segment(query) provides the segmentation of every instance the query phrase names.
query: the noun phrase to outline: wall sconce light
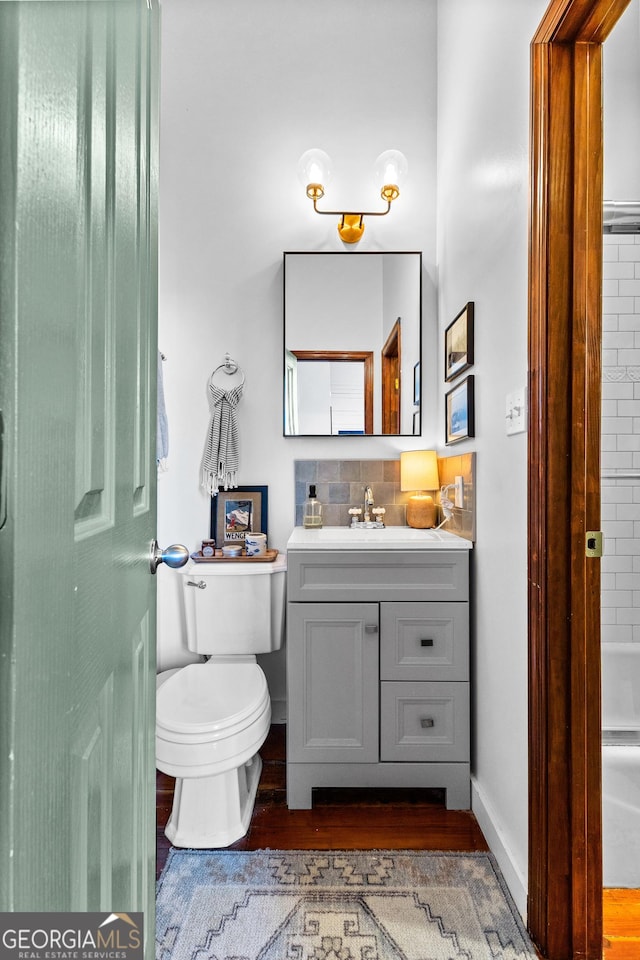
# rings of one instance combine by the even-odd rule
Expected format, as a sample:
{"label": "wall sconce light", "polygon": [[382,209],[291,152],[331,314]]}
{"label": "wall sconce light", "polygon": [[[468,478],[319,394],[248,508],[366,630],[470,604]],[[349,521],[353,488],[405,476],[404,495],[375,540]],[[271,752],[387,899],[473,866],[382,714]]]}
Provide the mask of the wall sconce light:
{"label": "wall sconce light", "polygon": [[344,243],[358,243],[365,230],[364,216],[385,216],[390,211],[391,203],[400,195],[400,186],[406,179],[408,167],[407,160],[401,152],[396,150],[387,150],[376,159],[374,169],[376,181],[381,187],[381,197],[387,204],[386,210],[370,212],[346,212],[318,209],[317,203],[323,196],[332,175],[332,163],[330,157],[323,151],[314,147],[303,154],[298,163],[299,178],[305,187],[307,195],[313,202],[315,212],[322,215],[339,216],[338,232]]}
{"label": "wall sconce light", "polygon": [[435,526],[436,520],[436,508],[432,496],[424,492],[440,489],[437,458],[436,452],[431,450],[403,451],[400,456],[401,491],[415,491],[413,495],[409,497],[407,505],[406,518],[408,526],[416,528],[430,528]]}

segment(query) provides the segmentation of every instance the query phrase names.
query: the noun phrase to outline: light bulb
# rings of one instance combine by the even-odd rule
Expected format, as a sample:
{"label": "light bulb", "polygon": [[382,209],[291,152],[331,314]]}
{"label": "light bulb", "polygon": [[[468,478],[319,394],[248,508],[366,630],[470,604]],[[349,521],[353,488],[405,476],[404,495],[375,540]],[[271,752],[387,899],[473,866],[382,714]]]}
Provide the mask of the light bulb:
{"label": "light bulb", "polygon": [[298,177],[310,197],[322,197],[325,188],[332,179],[332,162],[327,153],[318,148],[313,148],[303,153],[298,162]]}
{"label": "light bulb", "polygon": [[389,201],[396,199],[407,178],[408,164],[405,156],[398,150],[391,149],[380,154],[376,160],[374,169],[376,182],[380,187],[382,198]]}

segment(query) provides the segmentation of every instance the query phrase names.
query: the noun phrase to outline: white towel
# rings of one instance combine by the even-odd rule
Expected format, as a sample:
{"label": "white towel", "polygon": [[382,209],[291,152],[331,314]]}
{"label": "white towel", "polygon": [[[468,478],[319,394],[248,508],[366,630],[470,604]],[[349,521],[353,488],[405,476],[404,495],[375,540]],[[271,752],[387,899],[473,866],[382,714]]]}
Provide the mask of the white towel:
{"label": "white towel", "polygon": [[211,496],[215,496],[220,488],[229,489],[237,486],[237,473],[239,462],[238,431],[235,411],[243,392],[242,383],[228,391],[221,389],[210,381],[208,387],[211,416],[203,455],[201,484]]}
{"label": "white towel", "polygon": [[162,353],[158,350],[157,389],[157,425],[156,448],[156,455],[158,470],[162,472],[166,471],[169,446],[168,424],[164,394],[162,361],[163,361]]}

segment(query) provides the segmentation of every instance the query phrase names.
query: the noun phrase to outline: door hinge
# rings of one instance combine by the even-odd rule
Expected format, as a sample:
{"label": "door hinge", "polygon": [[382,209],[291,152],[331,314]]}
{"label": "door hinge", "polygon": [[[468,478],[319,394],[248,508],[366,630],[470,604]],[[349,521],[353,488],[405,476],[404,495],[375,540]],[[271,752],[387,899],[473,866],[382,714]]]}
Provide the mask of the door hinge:
{"label": "door hinge", "polygon": [[399,390],[399,378],[395,378],[395,390]]}
{"label": "door hinge", "polygon": [[601,531],[587,531],[585,535],[585,555],[588,557],[593,557],[600,558],[603,554],[603,535]]}

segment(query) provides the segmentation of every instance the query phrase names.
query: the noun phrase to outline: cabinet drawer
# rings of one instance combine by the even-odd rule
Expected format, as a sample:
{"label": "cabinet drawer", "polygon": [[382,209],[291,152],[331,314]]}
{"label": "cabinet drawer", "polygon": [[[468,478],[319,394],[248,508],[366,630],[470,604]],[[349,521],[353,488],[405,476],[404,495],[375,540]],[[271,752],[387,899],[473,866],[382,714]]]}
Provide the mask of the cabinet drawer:
{"label": "cabinet drawer", "polygon": [[469,640],[468,603],[385,602],[381,604],[380,612],[381,628],[381,676],[382,680],[433,681],[455,680],[464,681],[469,680],[469,663],[468,648]]}
{"label": "cabinet drawer", "polygon": [[406,550],[378,550],[364,551],[345,550],[301,551],[289,550],[287,557],[287,591],[289,601],[391,601],[396,600],[445,601],[464,601],[468,600],[469,560],[467,550],[438,550],[428,551]]}
{"label": "cabinet drawer", "polygon": [[443,762],[463,762],[469,760],[469,684],[462,682],[382,682],[381,687],[381,726],[380,761]]}

